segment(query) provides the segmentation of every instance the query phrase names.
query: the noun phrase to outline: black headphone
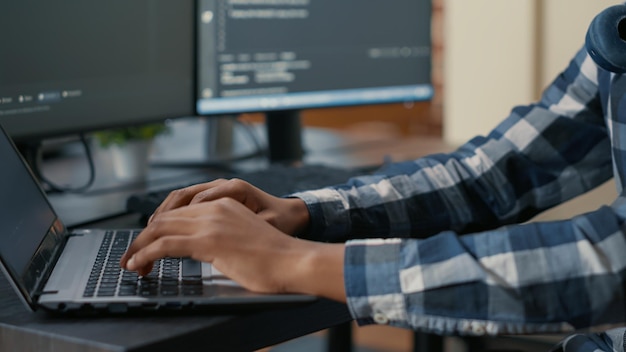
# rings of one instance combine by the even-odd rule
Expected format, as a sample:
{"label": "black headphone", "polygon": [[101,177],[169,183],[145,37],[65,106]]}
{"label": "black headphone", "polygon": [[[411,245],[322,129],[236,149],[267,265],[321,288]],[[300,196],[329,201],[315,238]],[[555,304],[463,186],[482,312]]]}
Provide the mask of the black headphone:
{"label": "black headphone", "polygon": [[604,10],[593,19],[587,31],[585,42],[586,50],[597,65],[609,71],[622,74],[626,72],[626,5],[614,5]]}

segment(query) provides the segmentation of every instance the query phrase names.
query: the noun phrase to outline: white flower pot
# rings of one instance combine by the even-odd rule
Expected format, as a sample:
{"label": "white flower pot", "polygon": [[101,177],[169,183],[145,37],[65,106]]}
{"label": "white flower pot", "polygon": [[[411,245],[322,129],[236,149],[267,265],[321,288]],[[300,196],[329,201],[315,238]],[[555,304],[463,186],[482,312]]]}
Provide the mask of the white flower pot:
{"label": "white flower pot", "polygon": [[113,170],[117,178],[127,180],[138,180],[145,179],[147,175],[149,167],[149,157],[152,145],[152,140],[142,140],[138,141],[129,141],[122,145],[121,146],[115,145],[110,146],[111,155],[113,166]]}

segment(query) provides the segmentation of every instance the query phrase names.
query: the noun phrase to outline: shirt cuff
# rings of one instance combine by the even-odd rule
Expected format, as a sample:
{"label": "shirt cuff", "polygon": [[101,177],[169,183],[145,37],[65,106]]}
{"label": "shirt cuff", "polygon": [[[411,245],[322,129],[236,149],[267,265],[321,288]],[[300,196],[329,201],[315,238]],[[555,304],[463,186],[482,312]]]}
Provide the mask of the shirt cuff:
{"label": "shirt cuff", "polygon": [[313,240],[327,242],[344,242],[351,230],[351,223],[345,200],[341,196],[335,189],[327,188],[318,190],[294,193],[288,196],[302,199],[305,203],[308,209],[311,221],[307,230],[303,233],[298,235],[298,237]]}
{"label": "shirt cuff", "polygon": [[399,327],[408,328],[405,301],[402,293],[399,275],[399,260],[402,243],[400,239],[368,239],[366,240],[351,240],[346,243],[345,251],[344,280],[348,307],[352,316],[359,325],[374,324],[387,324]]}

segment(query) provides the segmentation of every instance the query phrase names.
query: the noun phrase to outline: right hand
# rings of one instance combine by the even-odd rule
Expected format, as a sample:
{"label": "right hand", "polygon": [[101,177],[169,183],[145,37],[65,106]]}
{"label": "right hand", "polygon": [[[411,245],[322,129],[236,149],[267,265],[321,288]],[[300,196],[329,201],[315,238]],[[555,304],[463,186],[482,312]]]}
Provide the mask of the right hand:
{"label": "right hand", "polygon": [[190,257],[196,260],[213,264],[220,272],[252,291],[270,293],[305,293],[329,298],[342,302],[346,301],[344,278],[344,245],[315,242],[291,237],[281,232],[237,201],[231,198],[225,197],[213,201],[202,202],[161,213],[148,224],[131,244],[120,260],[120,266],[146,276],[151,270],[156,259],[167,257]]}
{"label": "right hand", "polygon": [[310,220],[308,210],[304,202],[297,198],[280,198],[269,194],[240,179],[218,179],[213,181],[192,186],[172,191],[157,209],[148,222],[149,223],[156,217],[165,212],[188,205],[212,201],[222,198],[231,198],[241,203],[269,223],[284,233],[294,235],[302,231],[307,227]]}

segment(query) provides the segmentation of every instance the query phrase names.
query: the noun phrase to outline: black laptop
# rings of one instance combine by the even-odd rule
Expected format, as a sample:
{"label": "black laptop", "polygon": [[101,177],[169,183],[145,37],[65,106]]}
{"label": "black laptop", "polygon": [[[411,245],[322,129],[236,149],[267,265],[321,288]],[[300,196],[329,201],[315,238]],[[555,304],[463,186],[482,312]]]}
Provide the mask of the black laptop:
{"label": "black laptop", "polygon": [[69,231],[57,216],[38,183],[5,131],[0,126],[0,201],[2,205],[0,215],[0,266],[7,278],[23,301],[32,311],[40,307],[48,310],[61,312],[92,311],[126,312],[134,310],[187,309],[240,308],[265,306],[269,304],[304,303],[314,301],[317,297],[297,294],[261,294],[248,291],[213,268],[210,264],[197,262],[188,258],[165,258],[155,263],[153,272],[143,277],[138,277],[136,273],[119,269],[119,259],[139,231],[131,230],[84,229]]}

